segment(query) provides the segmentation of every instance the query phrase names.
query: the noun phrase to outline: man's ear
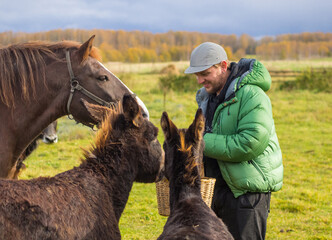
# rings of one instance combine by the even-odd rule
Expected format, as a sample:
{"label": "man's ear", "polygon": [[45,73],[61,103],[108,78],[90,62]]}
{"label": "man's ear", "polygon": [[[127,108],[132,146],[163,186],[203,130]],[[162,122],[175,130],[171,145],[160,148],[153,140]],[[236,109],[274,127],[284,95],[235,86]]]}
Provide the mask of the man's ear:
{"label": "man's ear", "polygon": [[142,116],[140,108],[138,104],[134,98],[130,95],[126,95],[128,94],[124,95],[122,103],[123,105],[123,109],[125,118],[129,121],[132,121],[135,126],[139,127],[141,124],[143,120],[143,116]]}
{"label": "man's ear", "polygon": [[228,66],[228,62],[224,60],[220,63],[222,69],[224,72],[227,71]]}
{"label": "man's ear", "polygon": [[106,117],[108,113],[111,110],[108,108],[103,106],[92,104],[83,99],[81,99],[81,101],[89,113],[92,119],[94,119],[97,123],[101,123]]}
{"label": "man's ear", "polygon": [[174,124],[169,118],[167,112],[163,112],[160,123],[163,131],[164,132],[165,140],[170,140],[177,136],[178,130],[176,126]]}

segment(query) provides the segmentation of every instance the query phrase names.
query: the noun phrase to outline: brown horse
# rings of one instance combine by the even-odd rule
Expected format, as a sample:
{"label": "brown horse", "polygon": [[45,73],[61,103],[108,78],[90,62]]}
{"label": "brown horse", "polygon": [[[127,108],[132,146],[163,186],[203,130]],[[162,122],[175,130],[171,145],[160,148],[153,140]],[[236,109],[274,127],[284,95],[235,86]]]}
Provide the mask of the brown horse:
{"label": "brown horse", "polygon": [[26,168],[25,164],[22,162],[37,148],[38,144],[38,140],[40,140],[41,139],[44,143],[49,144],[57,143],[58,139],[57,132],[57,120],[47,126],[38,137],[33,140],[23,152],[19,158],[16,165],[16,170],[13,175],[13,179],[17,179],[19,174],[21,170]]}
{"label": "brown horse", "polygon": [[134,181],[143,182],[155,182],[163,166],[163,151],[157,139],[158,129],[150,122],[142,116],[140,108],[132,96],[125,94],[122,105],[112,109],[84,102],[86,107],[96,121],[103,120],[101,127],[97,134],[95,143],[89,151],[84,151],[85,158],[80,166],[68,171],[59,174],[51,178],[40,178],[29,180],[0,180],[0,239],[64,239],[68,240],[75,239],[121,239],[118,223],[125,206]]}
{"label": "brown horse", "polygon": [[[124,84],[98,61],[98,50],[92,46],[94,35],[82,45],[74,42],[64,41],[58,43],[34,42],[13,45],[0,49],[0,157],[0,178],[12,178],[16,168],[16,164],[19,157],[33,139],[52,122],[64,115],[70,115],[77,121],[89,126],[96,123],[90,116],[82,104],[81,99],[107,106],[120,100],[124,94],[132,93]],[[142,102],[137,98],[146,116],[148,117],[148,111]]]}
{"label": "brown horse", "polygon": [[162,113],[161,124],[165,137],[164,147],[165,155],[165,176],[169,179],[170,185],[170,215],[164,227],[164,230],[158,239],[163,240],[189,239],[206,240],[216,240],[233,239],[226,226],[204,202],[201,195],[201,179],[199,173],[203,155],[204,144],[202,135],[204,130],[204,117],[200,108],[196,114],[195,119],[188,129],[178,129],[169,118],[166,112]]}

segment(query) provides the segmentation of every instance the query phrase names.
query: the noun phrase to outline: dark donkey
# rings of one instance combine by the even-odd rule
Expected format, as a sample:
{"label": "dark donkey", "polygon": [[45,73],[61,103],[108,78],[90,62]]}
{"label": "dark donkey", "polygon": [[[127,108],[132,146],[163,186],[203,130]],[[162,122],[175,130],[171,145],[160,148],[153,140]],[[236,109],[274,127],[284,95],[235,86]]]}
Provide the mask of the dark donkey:
{"label": "dark donkey", "polygon": [[104,119],[98,132],[95,143],[90,150],[84,153],[85,158],[80,166],[66,172],[61,173],[51,178],[42,177],[30,180],[0,180],[0,239],[64,239],[68,240],[75,239],[121,239],[118,223],[125,206],[134,181],[145,182],[155,182],[163,166],[163,151],[157,139],[158,129],[154,125],[141,115],[141,110],[132,96],[124,96],[122,105],[113,109],[84,102],[86,107],[96,121]]}
{"label": "dark donkey", "polygon": [[[52,122],[65,115],[70,115],[77,121],[89,126],[96,123],[90,116],[82,104],[80,100],[82,98],[93,103],[108,106],[122,99],[123,95],[132,93],[118,78],[109,71],[98,61],[99,57],[97,49],[92,46],[94,35],[83,44],[66,41],[56,43],[34,42],[12,45],[5,48],[0,48],[0,154],[0,178],[12,178],[15,171],[18,158],[32,141]],[[147,110],[143,103],[138,99],[145,115],[149,116]]]}
{"label": "dark donkey", "polygon": [[199,174],[204,146],[204,142],[202,136],[204,129],[204,117],[200,108],[196,114],[195,119],[188,129],[178,129],[169,118],[166,112],[162,113],[161,124],[165,137],[164,147],[165,155],[165,174],[170,183],[170,215],[164,227],[164,230],[158,239],[195,239],[199,240],[212,239],[216,240],[225,239],[233,239],[226,226],[205,203],[201,196],[201,179]]}
{"label": "dark donkey", "polygon": [[19,174],[21,170],[26,168],[24,163],[22,162],[37,148],[38,144],[38,140],[40,140],[41,139],[44,143],[49,144],[57,143],[58,139],[57,132],[57,120],[47,126],[38,137],[33,140],[23,152],[19,158],[16,165],[16,171],[14,172],[13,179],[17,179]]}

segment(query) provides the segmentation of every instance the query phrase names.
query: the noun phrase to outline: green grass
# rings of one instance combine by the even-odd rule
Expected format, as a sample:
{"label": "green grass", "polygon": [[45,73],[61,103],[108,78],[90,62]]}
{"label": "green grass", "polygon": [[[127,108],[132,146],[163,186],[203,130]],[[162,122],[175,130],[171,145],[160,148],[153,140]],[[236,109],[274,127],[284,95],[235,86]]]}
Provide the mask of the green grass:
{"label": "green grass", "polygon": [[282,151],[285,170],[284,173],[284,185],[282,190],[272,195],[271,212],[268,222],[268,226],[267,239],[331,239],[331,196],[332,182],[331,178],[332,148],[332,95],[326,93],[314,94],[308,91],[296,91],[292,92],[276,91],[270,94],[279,139]]}
{"label": "green grass", "polygon": [[[279,91],[275,85],[268,94],[271,99],[276,127],[283,154],[284,168],[284,184],[282,190],[272,194],[271,205],[271,212],[268,219],[267,239],[332,239],[331,217],[332,161],[332,94],[326,93],[314,93],[306,90],[286,91]],[[20,177],[27,179],[39,176],[51,176],[78,165],[82,154],[80,148],[89,148],[90,144],[94,138],[94,132],[88,128],[62,117],[59,121],[59,143],[52,145],[48,145],[41,143],[39,147],[26,162],[27,168]],[[132,190],[124,212],[120,220],[120,228],[123,239],[156,239],[161,233],[167,218],[158,215],[155,185],[135,183]],[[118,73],[126,83],[145,103],[150,111],[151,121],[160,128],[159,120],[164,109],[162,94],[158,88],[158,75],[155,70],[153,74],[141,72],[135,73]],[[193,118],[197,107],[195,100],[195,93],[181,93],[169,92],[167,96],[166,110],[173,121],[180,127],[187,127]],[[161,130],[158,139],[163,142],[163,135]],[[283,65],[288,65],[283,62],[277,63]]]}
{"label": "green grass", "polygon": [[302,61],[296,60],[285,60],[265,61],[261,61],[268,69],[279,70],[292,70],[294,71],[305,70],[309,68],[331,68],[332,66],[332,58],[323,58],[325,59],[305,60],[300,60]]}

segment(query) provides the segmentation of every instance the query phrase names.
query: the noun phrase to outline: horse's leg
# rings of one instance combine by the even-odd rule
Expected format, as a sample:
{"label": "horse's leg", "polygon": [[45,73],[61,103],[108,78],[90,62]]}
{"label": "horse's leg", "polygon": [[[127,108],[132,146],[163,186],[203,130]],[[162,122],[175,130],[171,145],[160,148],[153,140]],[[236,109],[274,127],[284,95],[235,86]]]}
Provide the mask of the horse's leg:
{"label": "horse's leg", "polygon": [[20,172],[20,168],[17,168],[17,167],[16,163],[11,170],[9,172],[7,178],[10,179],[18,179],[18,176]]}
{"label": "horse's leg", "polygon": [[16,169],[14,173],[13,179],[18,179],[18,177],[21,171],[22,170],[26,169],[26,167],[24,163],[23,164],[23,160],[27,157],[25,157],[25,151],[19,158],[16,165]]}
{"label": "horse's leg", "polygon": [[0,154],[0,178],[11,178],[9,177],[13,175],[12,173],[14,165],[16,168],[16,163],[13,164],[11,160],[8,159],[13,159],[13,155],[9,149],[7,153],[1,154],[1,151]]}

